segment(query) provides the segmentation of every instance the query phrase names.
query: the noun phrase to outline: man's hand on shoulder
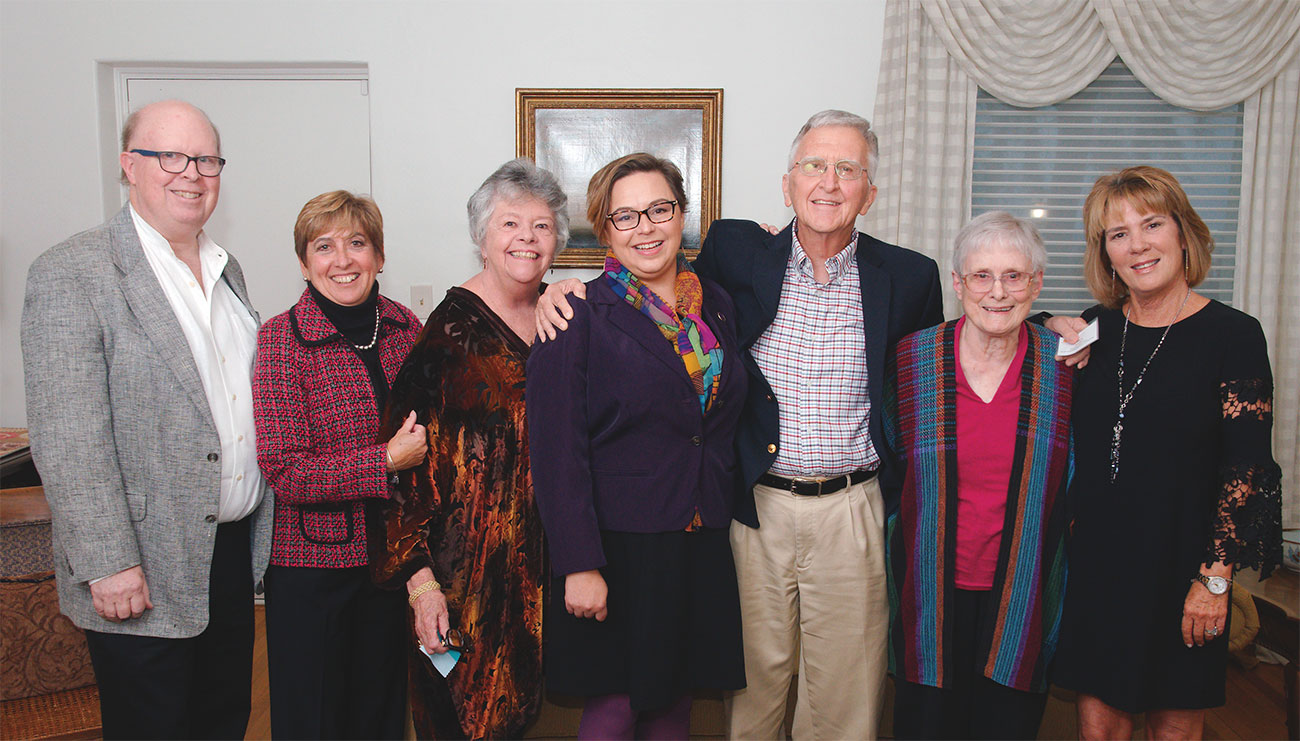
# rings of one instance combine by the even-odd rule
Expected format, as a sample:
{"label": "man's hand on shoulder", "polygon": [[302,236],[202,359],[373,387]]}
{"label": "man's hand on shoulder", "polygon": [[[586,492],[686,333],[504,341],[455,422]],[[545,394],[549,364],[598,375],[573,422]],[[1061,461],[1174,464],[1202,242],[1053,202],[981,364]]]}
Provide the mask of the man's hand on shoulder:
{"label": "man's hand on shoulder", "polygon": [[568,278],[549,285],[543,294],[539,297],[535,310],[535,320],[539,342],[556,339],[557,330],[562,331],[568,329],[567,319],[573,318],[573,311],[565,294],[571,294],[580,299],[586,299],[586,284],[575,278]]}
{"label": "man's hand on shoulder", "polygon": [[137,565],[96,581],[90,585],[94,608],[100,616],[112,622],[116,622],[139,617],[147,610],[153,608],[149,595],[148,586],[141,566]]}

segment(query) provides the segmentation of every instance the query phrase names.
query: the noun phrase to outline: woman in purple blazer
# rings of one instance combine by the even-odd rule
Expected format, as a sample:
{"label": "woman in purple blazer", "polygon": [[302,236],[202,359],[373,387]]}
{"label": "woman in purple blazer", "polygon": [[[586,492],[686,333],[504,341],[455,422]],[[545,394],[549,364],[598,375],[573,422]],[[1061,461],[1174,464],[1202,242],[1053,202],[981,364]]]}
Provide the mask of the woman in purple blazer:
{"label": "woman in purple blazer", "polygon": [[642,153],[616,159],[594,175],[588,187],[588,218],[607,251],[604,273],[587,284],[587,302],[574,302],[574,317],[555,341],[535,345],[528,363],[527,406],[532,474],[555,577],[545,616],[547,689],[587,697],[578,738],[687,738],[693,689],[735,690],[744,687],[738,596],[728,534],[738,479],[733,440],[747,384],[734,332],[732,303],[718,285],[697,277],[680,251],[686,199],[680,172],[672,162]]}

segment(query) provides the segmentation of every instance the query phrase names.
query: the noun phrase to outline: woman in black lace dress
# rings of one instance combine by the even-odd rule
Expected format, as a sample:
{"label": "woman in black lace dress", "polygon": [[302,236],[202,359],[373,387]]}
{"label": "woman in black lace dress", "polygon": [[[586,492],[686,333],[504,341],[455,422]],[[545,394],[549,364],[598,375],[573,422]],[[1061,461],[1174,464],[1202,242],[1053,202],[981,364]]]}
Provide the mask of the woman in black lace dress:
{"label": "woman in black lace dress", "polygon": [[1133,167],[1098,179],[1083,208],[1087,242],[1085,276],[1100,305],[1084,315],[1100,318],[1100,338],[1075,386],[1076,475],[1070,493],[1074,515],[1069,579],[1054,681],[1078,692],[1079,727],[1082,738],[1126,738],[1132,735],[1132,713],[1147,712],[1148,738],[1200,738],[1206,708],[1224,705],[1229,593],[1234,569],[1257,568],[1266,577],[1280,560],[1280,471],[1271,454],[1272,382],[1262,329],[1256,319],[1192,291],[1208,273],[1213,239],[1173,175],[1153,167]]}

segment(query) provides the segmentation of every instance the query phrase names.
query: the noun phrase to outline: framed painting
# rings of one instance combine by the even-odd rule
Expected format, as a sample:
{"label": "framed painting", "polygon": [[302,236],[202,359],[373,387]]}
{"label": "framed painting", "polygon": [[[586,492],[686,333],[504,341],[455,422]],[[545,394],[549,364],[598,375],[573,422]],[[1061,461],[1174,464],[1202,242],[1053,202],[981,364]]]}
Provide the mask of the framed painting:
{"label": "framed painting", "polygon": [[557,176],[568,197],[571,234],[567,249],[556,258],[555,267],[601,267],[605,250],[597,244],[592,225],[586,218],[586,188],[591,176],[603,165],[621,156],[642,151],[672,160],[682,172],[688,202],[683,233],[683,246],[693,260],[711,223],[720,213],[720,180],[722,89],[526,89],[516,89],[516,156],[527,156]]}

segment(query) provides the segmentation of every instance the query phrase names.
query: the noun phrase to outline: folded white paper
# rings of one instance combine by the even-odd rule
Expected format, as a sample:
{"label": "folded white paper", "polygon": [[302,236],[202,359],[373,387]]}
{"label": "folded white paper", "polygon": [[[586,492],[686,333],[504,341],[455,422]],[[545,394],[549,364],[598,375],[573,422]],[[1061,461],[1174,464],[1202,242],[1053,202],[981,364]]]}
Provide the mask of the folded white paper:
{"label": "folded white paper", "polygon": [[1099,319],[1095,319],[1078,333],[1078,341],[1074,343],[1068,343],[1062,338],[1059,342],[1057,355],[1063,357],[1075,354],[1092,343],[1099,339]]}

